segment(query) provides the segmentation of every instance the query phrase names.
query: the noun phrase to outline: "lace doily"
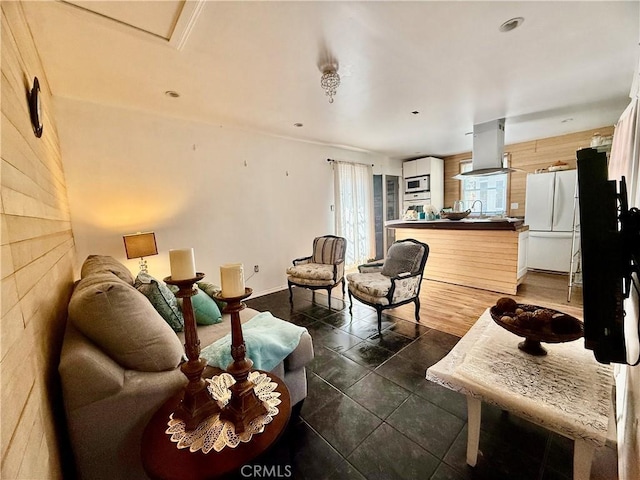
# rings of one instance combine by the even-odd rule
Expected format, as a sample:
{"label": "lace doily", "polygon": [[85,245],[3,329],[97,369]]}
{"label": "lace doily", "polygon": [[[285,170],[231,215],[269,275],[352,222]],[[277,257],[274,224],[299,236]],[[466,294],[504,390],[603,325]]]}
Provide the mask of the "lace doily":
{"label": "lace doily", "polygon": [[[185,431],[185,423],[181,420],[173,418],[173,414],[171,414],[166,433],[171,435],[170,440],[176,443],[179,449],[189,448],[192,453],[200,450],[207,455],[212,449],[219,453],[225,446],[235,448],[241,442],[249,442],[254,434],[262,433],[265,427],[279,412],[277,407],[281,402],[280,393],[275,391],[277,384],[270,379],[266,374],[255,371],[249,373],[248,378],[254,385],[254,391],[268,410],[266,414],[262,415],[251,421],[247,430],[237,436],[232,422],[220,420],[218,412],[201,423],[192,431]],[[230,387],[235,383],[235,379],[228,372],[206,380],[209,384],[207,389],[221,408],[227,405],[231,397]]]}

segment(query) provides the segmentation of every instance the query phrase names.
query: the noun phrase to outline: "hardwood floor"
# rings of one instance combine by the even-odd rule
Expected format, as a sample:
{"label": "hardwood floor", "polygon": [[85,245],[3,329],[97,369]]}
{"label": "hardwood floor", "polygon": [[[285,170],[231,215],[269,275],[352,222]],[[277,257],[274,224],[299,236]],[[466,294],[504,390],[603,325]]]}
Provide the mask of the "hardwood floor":
{"label": "hardwood floor", "polygon": [[[423,280],[420,296],[420,324],[461,337],[465,334],[483,312],[505,294],[428,280]],[[518,288],[517,295],[512,296],[517,302],[543,306],[555,309],[582,319],[582,288],[573,287],[571,302],[567,302],[568,284],[568,276],[564,275],[535,272],[529,272],[524,281]],[[414,321],[414,304],[412,303],[390,310],[386,310],[385,313],[410,321]]]}

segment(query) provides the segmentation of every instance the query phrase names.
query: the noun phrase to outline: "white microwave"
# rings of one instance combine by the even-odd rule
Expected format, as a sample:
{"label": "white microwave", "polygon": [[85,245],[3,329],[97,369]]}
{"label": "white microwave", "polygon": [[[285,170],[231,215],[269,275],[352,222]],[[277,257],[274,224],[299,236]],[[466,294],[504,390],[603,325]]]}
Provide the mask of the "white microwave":
{"label": "white microwave", "polygon": [[423,175],[425,176],[414,177],[405,179],[405,194],[420,192],[430,192],[430,175]]}

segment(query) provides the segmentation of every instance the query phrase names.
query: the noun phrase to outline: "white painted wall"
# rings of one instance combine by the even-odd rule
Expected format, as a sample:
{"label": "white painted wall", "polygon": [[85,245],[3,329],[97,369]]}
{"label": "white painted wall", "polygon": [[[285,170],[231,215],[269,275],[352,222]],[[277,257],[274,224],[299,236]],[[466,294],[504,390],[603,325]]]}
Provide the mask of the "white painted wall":
{"label": "white painted wall", "polygon": [[57,98],[55,104],[78,261],[82,263],[88,254],[112,255],[137,273],[137,260],[126,260],[122,235],[139,231],[155,231],[160,255],[147,258],[150,273],[159,278],[169,275],[168,249],[194,247],[197,270],[207,274],[206,280],[219,284],[219,265],[238,261],[244,264],[246,277],[252,274],[254,265],[260,265],[260,272],[247,281],[255,296],[286,287],[285,271],[293,258],[310,254],[314,236],[334,233],[333,192],[333,171],[327,158],[375,164],[374,172],[395,174],[401,164],[381,156],[269,136],[256,133],[79,101]]}

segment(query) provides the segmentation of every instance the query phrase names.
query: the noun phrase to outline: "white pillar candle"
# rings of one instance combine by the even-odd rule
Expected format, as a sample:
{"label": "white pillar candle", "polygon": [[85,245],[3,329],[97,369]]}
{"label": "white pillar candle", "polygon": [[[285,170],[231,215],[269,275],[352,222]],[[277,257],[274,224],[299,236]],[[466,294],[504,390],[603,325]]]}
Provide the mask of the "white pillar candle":
{"label": "white pillar candle", "polygon": [[244,276],[243,265],[239,263],[233,264],[225,264],[220,267],[221,280],[222,296],[228,298],[238,297],[243,295],[245,293]]}
{"label": "white pillar candle", "polygon": [[196,278],[196,274],[194,252],[194,248],[190,248],[186,249],[173,249],[169,250],[171,275],[172,280],[183,280]]}

